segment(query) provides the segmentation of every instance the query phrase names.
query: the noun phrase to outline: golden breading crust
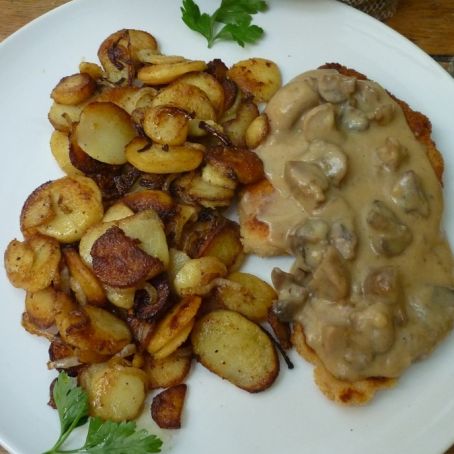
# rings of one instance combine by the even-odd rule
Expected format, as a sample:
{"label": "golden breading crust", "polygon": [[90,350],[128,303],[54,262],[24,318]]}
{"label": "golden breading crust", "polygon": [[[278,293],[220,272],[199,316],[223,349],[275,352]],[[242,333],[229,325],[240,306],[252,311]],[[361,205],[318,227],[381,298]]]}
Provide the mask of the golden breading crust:
{"label": "golden breading crust", "polygon": [[[322,392],[330,399],[338,403],[348,405],[359,405],[367,403],[374,395],[376,391],[393,386],[397,380],[380,377],[373,377],[353,382],[340,380],[335,377],[325,368],[315,352],[307,344],[302,325],[295,323],[292,328],[292,342],[299,354],[306,360],[314,365],[314,380]],[[247,252],[254,253],[261,256],[269,256],[282,255],[282,251],[267,245],[268,232],[268,226],[256,218],[256,214],[262,205],[268,202],[274,189],[270,182],[263,180],[244,188],[240,201],[240,225],[244,246]],[[429,119],[421,113],[411,109],[408,104],[400,100],[388,92],[393,99],[400,105],[404,113],[408,124],[415,136],[425,147],[428,158],[441,185],[444,166],[443,159],[431,137],[432,127]],[[342,74],[355,77],[360,80],[368,79],[363,74],[336,63],[328,63],[319,68],[335,69]]]}

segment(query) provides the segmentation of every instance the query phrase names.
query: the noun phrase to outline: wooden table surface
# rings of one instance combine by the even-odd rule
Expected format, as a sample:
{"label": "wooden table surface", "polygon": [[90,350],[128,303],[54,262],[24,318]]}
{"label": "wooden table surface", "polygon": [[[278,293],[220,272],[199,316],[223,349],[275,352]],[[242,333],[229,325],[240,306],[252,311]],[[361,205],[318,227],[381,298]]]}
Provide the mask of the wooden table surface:
{"label": "wooden table surface", "polygon": [[[408,38],[437,60],[454,75],[454,0],[400,0],[399,8],[395,16],[386,22],[390,26]],[[54,8],[68,2],[68,0],[0,0],[0,42],[18,29],[37,17]],[[446,453],[447,454],[454,454],[454,446]],[[0,454],[6,454],[5,450],[0,447]]]}

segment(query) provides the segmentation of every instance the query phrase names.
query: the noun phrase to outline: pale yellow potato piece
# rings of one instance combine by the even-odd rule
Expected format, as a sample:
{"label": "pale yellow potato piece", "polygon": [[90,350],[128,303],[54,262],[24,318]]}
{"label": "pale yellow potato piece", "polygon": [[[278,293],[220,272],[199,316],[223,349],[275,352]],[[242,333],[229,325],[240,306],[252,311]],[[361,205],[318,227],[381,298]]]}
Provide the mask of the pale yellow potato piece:
{"label": "pale yellow potato piece", "polygon": [[102,68],[97,64],[96,63],[83,61],[79,65],[79,72],[81,73],[88,74],[93,80],[97,81],[103,77],[104,76]]}
{"label": "pale yellow potato piece", "polygon": [[149,106],[157,93],[157,90],[151,87],[145,87],[141,88],[128,86],[124,87],[106,87],[96,99],[97,102],[110,102],[125,110],[130,116],[136,108]]}
{"label": "pale yellow potato piece", "polygon": [[110,222],[120,220],[133,215],[134,211],[129,208],[128,206],[121,202],[118,202],[109,207],[109,208],[105,213],[102,222]]}
{"label": "pale yellow potato piece", "polygon": [[25,241],[12,240],[8,245],[4,255],[4,263],[7,275],[10,281],[14,287],[22,288],[30,292],[35,292],[47,288],[52,283],[53,279],[57,276],[61,255],[59,243],[55,239],[39,235],[33,235]]}
{"label": "pale yellow potato piece", "polygon": [[181,61],[183,62],[157,64],[144,66],[138,71],[137,78],[146,85],[160,85],[167,84],[174,81],[182,75],[195,71],[202,71],[206,69],[206,63],[203,61]]}
{"label": "pale yellow potato piece", "polygon": [[173,55],[168,55],[160,54],[158,51],[150,49],[141,49],[137,54],[138,59],[143,63],[155,65],[164,64],[169,64],[178,63],[186,61],[185,57]]}
{"label": "pale yellow potato piece", "polygon": [[51,287],[46,288],[35,292],[27,292],[25,300],[25,310],[33,324],[41,328],[48,328],[55,323],[55,306],[54,302],[57,297],[57,291]]}
{"label": "pale yellow potato piece", "polygon": [[67,76],[61,79],[51,92],[51,97],[56,103],[67,105],[77,105],[89,99],[94,93],[96,89],[96,82],[87,73],[78,73],[70,76]]}
{"label": "pale yellow potato piece", "polygon": [[106,295],[103,287],[101,283],[90,268],[84,263],[78,253],[73,249],[64,249],[63,252],[64,257],[72,278],[77,281],[78,285],[83,293],[87,302],[96,305],[103,305],[106,301]]}
{"label": "pale yellow potato piece", "polygon": [[173,353],[188,339],[191,332],[195,323],[195,317],[189,321],[185,326],[180,329],[171,340],[160,349],[153,354],[153,357],[157,359],[162,359],[167,357]]}
{"label": "pale yellow potato piece", "polygon": [[246,144],[245,136],[246,132],[253,120],[259,116],[259,111],[256,105],[253,101],[247,99],[242,101],[238,107],[235,118],[225,122],[222,124],[224,132],[235,146],[244,147]]}
{"label": "pale yellow potato piece", "polygon": [[192,349],[183,347],[184,348],[179,348],[171,354],[162,359],[158,359],[149,355],[146,356],[144,370],[146,372],[148,379],[148,385],[150,389],[166,388],[183,383],[190,369],[192,361]]}
{"label": "pale yellow potato piece", "polygon": [[195,86],[201,89],[207,96],[219,116],[223,113],[224,107],[224,89],[218,80],[210,74],[205,72],[193,72],[184,75],[177,80],[180,82]]}
{"label": "pale yellow potato piece", "polygon": [[196,118],[200,120],[216,120],[216,111],[214,107],[211,103],[207,95],[198,87],[184,83],[176,82],[161,90],[152,102],[152,106],[165,105],[172,105],[180,108],[191,114]]}
{"label": "pale yellow potato piece", "polygon": [[172,220],[171,230],[174,236],[174,244],[180,244],[181,239],[184,232],[184,228],[189,221],[195,220],[198,214],[199,210],[198,208],[192,205],[178,204],[177,209],[177,214]]}
{"label": "pale yellow potato piece", "polygon": [[153,209],[148,209],[125,218],[118,221],[119,228],[129,237],[138,241],[138,246],[146,252],[150,256],[158,258],[163,264],[166,269],[169,263],[169,254],[167,242],[162,221]]}
{"label": "pale yellow potato piece", "polygon": [[89,351],[104,355],[112,355],[117,353],[132,341],[132,336],[126,323],[106,310],[90,305],[81,306],[65,295],[55,302],[56,315],[55,313],[56,325],[60,335],[65,342],[84,351]]}
{"label": "pale yellow potato piece", "polygon": [[169,248],[169,266],[167,271],[168,273],[169,281],[174,291],[175,291],[174,283],[176,275],[187,262],[191,260],[191,259],[184,251],[178,250],[174,248]]}
{"label": "pale yellow potato piece", "polygon": [[80,384],[88,393],[90,413],[91,416],[99,417],[105,420],[110,420],[118,422],[132,420],[139,416],[143,407],[147,392],[147,378],[145,373],[140,369],[128,366],[119,362],[111,361],[107,363],[93,364],[83,370],[79,377]]}
{"label": "pale yellow potato piece", "polygon": [[99,161],[109,164],[123,164],[127,162],[125,154],[125,147],[137,134],[130,117],[125,111],[114,104],[109,102],[94,102],[87,105],[82,111],[79,122],[75,130],[75,139],[80,148],[91,157]]}
{"label": "pale yellow potato piece", "polygon": [[234,190],[238,184],[236,180],[233,175],[227,175],[218,168],[208,163],[203,167],[201,177],[202,175],[202,179],[211,185],[218,186],[229,189]]}
{"label": "pale yellow potato piece", "polygon": [[[54,238],[63,243],[70,243],[79,240],[90,227],[100,221],[103,215],[103,209],[101,193],[95,182],[88,177],[74,175],[55,180],[42,186],[33,192],[25,202],[21,214],[21,229],[25,237],[37,232]],[[41,212],[43,217],[38,217]],[[49,201],[43,204],[43,200]]]}
{"label": "pale yellow potato piece", "polygon": [[237,312],[225,310],[218,310],[209,313],[196,322],[191,337],[194,352],[200,362],[211,371],[241,388],[250,392],[260,392],[272,385],[279,372],[279,362],[275,348],[270,338],[260,327]]}
{"label": "pale yellow potato piece", "polygon": [[195,318],[202,301],[200,297],[191,295],[183,298],[174,306],[170,310],[158,324],[155,329],[149,341],[147,348],[148,352],[152,355],[160,350],[167,344],[184,328]]}
{"label": "pale yellow potato piece", "polygon": [[257,147],[265,140],[269,133],[270,129],[268,118],[266,114],[262,113],[251,122],[247,128],[245,134],[245,143],[248,148],[253,149]]}
{"label": "pale yellow potato piece", "polygon": [[212,289],[209,285],[215,278],[224,277],[227,273],[227,267],[216,257],[207,256],[188,260],[180,269],[176,274],[174,281],[174,287],[176,291],[180,296],[189,295],[205,295]]}
{"label": "pale yellow potato piece", "polygon": [[103,222],[95,225],[90,228],[86,232],[82,237],[79,244],[79,253],[81,257],[85,264],[92,268],[92,262],[91,249],[96,240],[104,234],[108,229],[117,224],[114,222]]}
{"label": "pale yellow potato piece", "polygon": [[225,307],[238,312],[250,319],[256,321],[261,321],[266,320],[269,310],[277,297],[276,293],[270,285],[256,276],[248,273],[238,272],[234,272],[228,276],[228,280],[234,283],[234,285],[227,285],[218,287],[216,291],[217,296]]}
{"label": "pale yellow potato piece", "polygon": [[136,289],[135,287],[125,288],[118,288],[109,286],[104,284],[104,289],[106,293],[107,299],[114,305],[123,309],[131,309],[134,304],[134,300]]}
{"label": "pale yellow potato piece", "polygon": [[147,136],[155,142],[159,144],[176,145],[182,145],[186,142],[188,134],[189,116],[183,109],[171,106],[161,105],[146,109],[142,126]]}
{"label": "pale yellow potato piece", "polygon": [[52,104],[48,114],[48,118],[53,127],[57,130],[68,133],[72,131],[73,125],[79,121],[81,113],[86,104],[90,103],[90,99],[86,102],[78,105],[66,105],[55,103]]}
{"label": "pale yellow potato piece", "polygon": [[162,174],[168,174],[184,172],[196,169],[203,160],[204,153],[204,149],[203,145],[190,143],[188,142],[179,146],[177,145],[171,146],[156,144],[148,144],[146,139],[140,138],[136,138],[126,146],[126,160],[138,169],[144,172]]}
{"label": "pale yellow potato piece", "polygon": [[82,172],[73,165],[71,161],[69,156],[70,146],[70,141],[68,133],[56,130],[51,134],[50,146],[52,154],[57,162],[57,163],[62,170],[64,172],[68,175],[82,175]]}
{"label": "pale yellow potato piece", "polygon": [[256,102],[268,102],[280,87],[282,82],[280,72],[278,66],[273,62],[269,60],[261,58],[251,58],[239,62],[233,65],[227,72],[227,76],[236,83],[244,92],[251,94]]}

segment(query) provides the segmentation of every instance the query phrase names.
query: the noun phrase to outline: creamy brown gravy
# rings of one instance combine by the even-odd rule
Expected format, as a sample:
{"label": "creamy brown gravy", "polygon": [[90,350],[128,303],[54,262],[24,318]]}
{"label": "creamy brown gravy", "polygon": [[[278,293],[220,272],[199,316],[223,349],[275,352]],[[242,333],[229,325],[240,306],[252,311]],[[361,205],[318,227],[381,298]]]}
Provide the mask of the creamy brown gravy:
{"label": "creamy brown gravy", "polygon": [[275,277],[283,317],[300,322],[304,327],[308,345],[314,349],[328,370],[341,379],[354,380],[372,376],[397,377],[414,361],[428,354],[452,327],[454,316],[454,270],[452,254],[440,228],[443,206],[442,190],[423,147],[410,130],[400,106],[377,83],[346,77],[332,69],[310,71],[300,75],[280,90],[268,104],[266,111],[272,129],[266,141],[256,151],[263,161],[267,177],[277,189],[262,206],[257,218],[269,226],[269,240],[275,247],[296,257],[291,276],[281,273],[279,278]]}

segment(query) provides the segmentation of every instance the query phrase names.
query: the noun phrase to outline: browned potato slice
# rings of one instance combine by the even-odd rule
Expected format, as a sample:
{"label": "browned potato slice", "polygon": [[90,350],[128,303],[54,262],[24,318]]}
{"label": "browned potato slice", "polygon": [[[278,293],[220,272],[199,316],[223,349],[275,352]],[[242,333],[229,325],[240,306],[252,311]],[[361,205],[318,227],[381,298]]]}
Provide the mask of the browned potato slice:
{"label": "browned potato slice", "polygon": [[92,268],[92,262],[91,249],[95,241],[105,233],[108,229],[117,224],[114,222],[102,222],[104,223],[99,223],[91,227],[82,237],[79,244],[79,254],[82,259],[86,265]]}
{"label": "browned potato slice", "polygon": [[93,271],[98,278],[107,285],[121,288],[134,286],[162,272],[164,268],[162,262],[158,259],[149,255],[140,248],[133,239],[127,237],[121,229],[116,226],[112,226],[94,242],[91,251]]}
{"label": "browned potato slice", "polygon": [[174,81],[184,74],[196,71],[203,71],[206,67],[206,63],[203,61],[181,61],[183,62],[171,63],[167,63],[145,66],[140,69],[137,76],[140,81],[148,85],[160,85],[167,84]]}
{"label": "browned potato slice", "polygon": [[33,320],[29,316],[27,312],[23,312],[21,320],[21,324],[24,329],[31,334],[44,337],[50,341],[54,339],[55,335],[55,331],[53,325],[49,328],[42,328],[35,324]]}
{"label": "browned potato slice", "polygon": [[158,324],[149,341],[147,349],[149,353],[153,355],[166,345],[169,342],[185,327],[194,319],[201,304],[201,298],[197,296],[189,296],[181,299],[166,315]]}
{"label": "browned potato slice", "polygon": [[131,115],[136,108],[146,106],[151,103],[152,99],[156,96],[157,92],[154,88],[148,87],[139,88],[127,86],[128,87],[106,87],[96,99],[97,102],[110,102],[115,104]]}
{"label": "browned potato slice", "polygon": [[181,200],[187,203],[197,203],[208,208],[224,207],[230,205],[234,196],[234,190],[232,189],[219,186],[216,186],[205,181],[201,176],[194,173],[189,173],[179,178],[174,182],[173,187],[174,190]]}
{"label": "browned potato slice", "polygon": [[109,312],[101,308],[89,305],[81,306],[64,294],[60,294],[61,297],[55,301],[55,311],[56,324],[60,335],[65,342],[84,351],[92,351],[99,354],[106,355],[112,355],[119,352],[127,345],[131,343],[131,334],[127,325],[121,320]]}
{"label": "browned potato slice", "polygon": [[68,175],[80,175],[83,173],[73,165],[70,158],[70,145],[71,147],[69,136],[67,133],[60,131],[54,130],[51,136],[50,145],[52,154],[57,162],[60,168]]}
{"label": "browned potato slice", "polygon": [[87,391],[89,399],[90,414],[106,420],[119,421],[132,420],[139,416],[142,409],[146,396],[146,374],[140,369],[128,366],[118,361],[110,361],[106,363],[94,364],[84,369],[79,376],[80,385]]}
{"label": "browned potato slice", "polygon": [[87,73],[78,73],[62,78],[54,88],[51,93],[51,98],[57,103],[65,105],[77,105],[89,99],[94,93],[96,89],[96,83]]}
{"label": "browned potato slice", "polygon": [[174,286],[177,293],[182,296],[187,295],[206,295],[211,289],[210,283],[216,278],[223,277],[227,274],[227,268],[218,258],[208,256],[189,260],[186,262],[176,274],[174,282]]}
{"label": "browned potato slice", "polygon": [[232,119],[222,123],[223,129],[226,134],[234,145],[240,147],[244,147],[246,144],[245,136],[246,132],[253,120],[259,116],[259,112],[257,106],[251,100],[247,99],[239,104],[235,117]]}
{"label": "browned potato slice", "polygon": [[158,190],[144,190],[126,194],[121,200],[127,207],[136,212],[148,209],[153,209],[163,221],[167,220],[175,215],[176,205],[171,196],[166,192]]}
{"label": "browned potato slice", "polygon": [[149,49],[143,49],[138,52],[138,58],[141,62],[154,65],[165,64],[171,64],[186,61],[185,57],[173,55],[164,55],[155,50]]}
{"label": "browned potato slice", "polygon": [[200,362],[211,371],[246,391],[253,392],[263,391],[273,383],[279,373],[279,361],[273,343],[266,333],[257,325],[236,312],[225,310],[219,310],[209,313],[196,322],[191,338],[195,354]]}
{"label": "browned potato slice", "polygon": [[178,82],[180,82],[195,86],[201,89],[207,96],[219,116],[221,115],[224,109],[224,90],[222,86],[214,76],[206,72],[192,72],[185,75],[178,79]]}
{"label": "browned potato slice", "polygon": [[51,238],[39,235],[35,235],[22,242],[17,240],[13,240],[9,243],[4,255],[4,262],[7,275],[13,286],[25,289],[30,292],[35,292],[47,288],[57,274],[61,256],[60,247],[57,241]]}
{"label": "browned potato slice", "polygon": [[231,310],[237,311],[252,320],[257,321],[261,321],[267,319],[268,311],[277,297],[273,288],[267,283],[255,276],[248,273],[235,272],[228,276],[228,280],[237,285],[228,285],[217,287],[217,294],[224,306]]}
{"label": "browned potato slice", "polygon": [[248,127],[245,134],[245,142],[247,147],[253,149],[259,146],[266,138],[269,132],[270,128],[268,118],[266,114],[262,113],[251,122]]}
{"label": "browned potato slice", "polygon": [[196,220],[199,208],[191,205],[178,204],[175,216],[173,216],[167,224],[167,230],[168,234],[171,239],[173,246],[177,247],[180,245],[185,226],[191,221]]}
{"label": "browned potato slice", "polygon": [[102,222],[110,222],[120,220],[133,215],[134,211],[125,204],[121,202],[118,202],[113,205],[109,207],[109,209],[105,213]]}
{"label": "browned potato slice", "polygon": [[27,292],[25,302],[25,308],[30,320],[40,328],[48,328],[55,323],[55,315],[54,302],[57,297],[57,291],[50,287],[34,292]]}
{"label": "browned potato slice", "polygon": [[75,130],[75,140],[83,151],[96,160],[109,164],[123,164],[127,161],[125,154],[125,147],[137,134],[129,115],[122,109],[112,103],[93,102],[87,105],[82,111],[79,122]]}
{"label": "browned potato slice", "polygon": [[259,181],[264,178],[263,164],[259,157],[253,152],[245,148],[232,148],[219,146],[210,148],[206,155],[206,162],[219,169],[223,173],[229,175],[233,175],[240,184],[249,184]]}
{"label": "browned potato slice", "polygon": [[180,384],[184,381],[189,372],[192,361],[192,348],[183,347],[178,349],[168,356],[161,359],[157,359],[149,355],[148,354],[145,360],[145,365],[144,369],[148,377],[148,384],[150,389],[162,388],[166,388]]}
{"label": "browned potato slice", "polygon": [[164,105],[160,105],[146,109],[143,121],[143,128],[148,137],[159,144],[176,145],[183,145],[187,139],[188,134],[189,114],[185,111],[177,107]]}
{"label": "browned potato slice", "polygon": [[149,33],[142,30],[129,29],[128,31],[130,43],[129,44],[131,52],[131,56],[133,61],[136,66],[141,64],[142,62],[139,57],[140,52],[147,51],[158,51],[158,45],[156,40],[153,35]]}
{"label": "browned potato slice", "polygon": [[185,326],[180,329],[171,340],[160,349],[152,355],[157,359],[162,359],[168,356],[177,350],[180,346],[184,344],[189,337],[194,325],[195,321],[195,317],[189,321]]}
{"label": "browned potato slice", "polygon": [[161,90],[152,102],[152,106],[165,105],[172,105],[182,109],[191,114],[194,114],[195,118],[202,120],[216,120],[216,111],[206,94],[199,88],[195,86],[179,82],[175,82]]}
{"label": "browned potato slice", "polygon": [[79,240],[88,228],[95,224],[102,218],[103,210],[100,191],[96,184],[90,178],[75,175],[64,177],[39,187],[30,195],[24,204],[21,214],[21,229],[25,237],[37,232],[54,238],[64,243],[70,243]]}
{"label": "browned potato slice", "polygon": [[128,237],[138,242],[138,246],[150,256],[160,260],[166,270],[169,262],[169,255],[167,241],[164,230],[163,224],[158,215],[153,209],[147,209],[138,213],[133,216],[128,217],[118,221],[118,225]]}
{"label": "browned potato slice", "polygon": [[78,122],[82,111],[85,106],[88,102],[77,105],[67,105],[59,104],[54,102],[51,106],[48,114],[48,118],[53,127],[57,130],[68,133],[71,132],[74,123]]}
{"label": "browned potato slice", "polygon": [[88,74],[93,80],[97,81],[102,78],[104,74],[102,69],[98,64],[84,61],[79,64],[79,72],[84,74]]}
{"label": "browned potato slice", "polygon": [[199,144],[186,143],[180,146],[171,146],[155,144],[149,144],[146,139],[140,138],[136,138],[126,146],[126,159],[138,169],[144,172],[163,174],[167,174],[185,172],[192,170],[198,167],[202,161],[204,154],[204,147]]}
{"label": "browned potato slice", "polygon": [[240,88],[247,93],[252,94],[256,102],[268,102],[281,85],[281,76],[278,66],[272,61],[261,58],[251,58],[239,62],[234,65],[228,70],[227,75],[230,79],[237,83]]}
{"label": "browned potato slice", "polygon": [[153,420],[157,423],[160,428],[169,429],[179,429],[181,426],[181,420],[185,396],[187,389],[187,384],[179,384],[163,391],[154,397],[151,408],[151,413]]}
{"label": "browned potato slice", "polygon": [[212,185],[234,190],[237,186],[237,180],[235,175],[231,173],[226,169],[222,167],[211,164],[208,164],[203,167],[201,176],[203,180]]}
{"label": "browned potato slice", "polygon": [[103,305],[106,301],[106,297],[105,292],[98,278],[96,277],[88,266],[84,264],[78,253],[73,249],[63,249],[63,254],[71,275],[78,283],[88,303],[96,305]]}

